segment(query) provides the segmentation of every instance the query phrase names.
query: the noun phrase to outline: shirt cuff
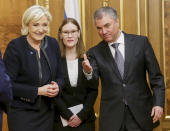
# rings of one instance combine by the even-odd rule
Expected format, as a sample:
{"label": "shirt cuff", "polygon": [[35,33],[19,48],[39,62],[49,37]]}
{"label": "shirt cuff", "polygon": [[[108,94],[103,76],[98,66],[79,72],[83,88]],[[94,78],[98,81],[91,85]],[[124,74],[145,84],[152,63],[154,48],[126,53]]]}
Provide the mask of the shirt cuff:
{"label": "shirt cuff", "polygon": [[92,71],[90,73],[86,73],[84,70],[83,68],[83,70],[84,74],[87,79],[88,80],[92,79],[93,68]]}

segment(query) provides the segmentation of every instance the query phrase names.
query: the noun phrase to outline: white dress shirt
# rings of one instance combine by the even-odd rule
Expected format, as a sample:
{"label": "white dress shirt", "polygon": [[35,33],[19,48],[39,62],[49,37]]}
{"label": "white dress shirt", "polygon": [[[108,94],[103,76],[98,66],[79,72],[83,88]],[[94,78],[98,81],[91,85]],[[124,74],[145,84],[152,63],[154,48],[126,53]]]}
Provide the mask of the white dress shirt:
{"label": "white dress shirt", "polygon": [[78,86],[77,85],[78,75],[78,59],[74,59],[76,60],[67,60],[67,64],[68,74],[71,86],[74,87]]}

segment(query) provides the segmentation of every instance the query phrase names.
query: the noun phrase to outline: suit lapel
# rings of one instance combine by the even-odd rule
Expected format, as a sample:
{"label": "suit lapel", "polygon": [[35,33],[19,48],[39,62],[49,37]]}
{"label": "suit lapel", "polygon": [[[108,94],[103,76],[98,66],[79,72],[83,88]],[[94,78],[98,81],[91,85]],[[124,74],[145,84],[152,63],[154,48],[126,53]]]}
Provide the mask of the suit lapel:
{"label": "suit lapel", "polygon": [[102,43],[102,48],[101,46],[102,53],[104,56],[104,57],[109,65],[113,65],[111,67],[113,71],[113,73],[114,71],[116,75],[121,79],[122,79],[120,74],[116,63],[113,57],[109,47],[108,44],[108,42],[107,44],[104,40]]}
{"label": "suit lapel", "polygon": [[124,72],[124,79],[128,78],[127,77],[128,71],[132,57],[133,57],[134,48],[132,38],[130,37],[125,33],[124,32],[125,46],[125,57]]}

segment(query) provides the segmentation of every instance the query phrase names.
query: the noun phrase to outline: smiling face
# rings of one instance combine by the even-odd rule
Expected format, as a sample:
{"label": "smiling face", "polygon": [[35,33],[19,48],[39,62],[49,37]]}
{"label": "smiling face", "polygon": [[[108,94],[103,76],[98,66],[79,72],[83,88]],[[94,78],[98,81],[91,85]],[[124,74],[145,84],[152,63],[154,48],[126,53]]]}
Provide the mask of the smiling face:
{"label": "smiling face", "polygon": [[31,21],[28,26],[28,34],[27,36],[29,40],[35,43],[40,43],[41,41],[48,32],[48,25],[49,23],[46,16],[42,16],[40,19],[34,22],[35,21]]}
{"label": "smiling face", "polygon": [[61,30],[60,37],[63,41],[64,44],[66,48],[76,48],[77,42],[78,44],[78,39],[80,36],[80,32],[77,27],[77,26],[72,23],[68,23],[64,25]]}
{"label": "smiling face", "polygon": [[109,15],[105,14],[102,18],[98,19],[95,20],[95,24],[99,35],[102,39],[109,43],[114,42],[117,40],[120,35],[119,25],[119,21],[117,18],[116,20],[110,17]]}

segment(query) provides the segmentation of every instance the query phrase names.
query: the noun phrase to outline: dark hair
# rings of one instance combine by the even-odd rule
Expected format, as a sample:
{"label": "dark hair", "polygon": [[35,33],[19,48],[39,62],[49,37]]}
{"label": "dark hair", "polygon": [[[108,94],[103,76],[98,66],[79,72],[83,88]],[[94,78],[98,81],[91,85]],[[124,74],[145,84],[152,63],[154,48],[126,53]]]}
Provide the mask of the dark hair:
{"label": "dark hair", "polygon": [[65,56],[65,46],[62,39],[60,38],[60,34],[62,31],[63,26],[69,23],[71,23],[75,25],[80,32],[80,37],[78,38],[78,42],[76,46],[77,57],[83,57],[83,55],[85,52],[84,43],[83,42],[81,30],[79,25],[77,21],[73,18],[67,18],[63,20],[62,23],[59,28],[58,33],[58,40],[60,47],[61,52],[61,56]]}

